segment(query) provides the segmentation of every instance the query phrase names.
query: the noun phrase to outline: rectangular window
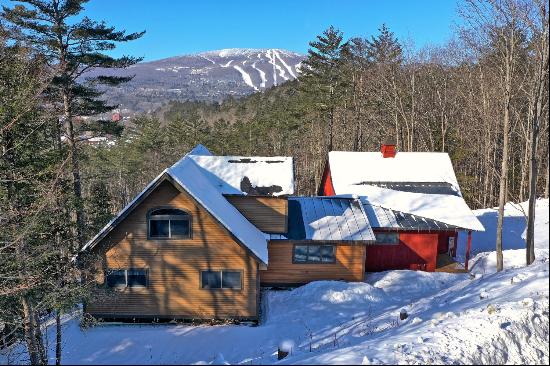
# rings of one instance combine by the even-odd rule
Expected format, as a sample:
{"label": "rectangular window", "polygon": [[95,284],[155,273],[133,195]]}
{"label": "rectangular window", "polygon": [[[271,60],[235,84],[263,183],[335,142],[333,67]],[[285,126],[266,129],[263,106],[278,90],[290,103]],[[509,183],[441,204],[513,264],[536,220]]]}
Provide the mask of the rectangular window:
{"label": "rectangular window", "polygon": [[313,264],[318,263],[336,263],[336,249],[334,245],[295,245],[294,248],[293,258],[293,262],[298,264],[303,263],[309,263]]}
{"label": "rectangular window", "polygon": [[297,244],[294,248],[294,262],[299,263],[303,263],[307,262],[307,260],[308,246],[298,245]]}
{"label": "rectangular window", "polygon": [[170,237],[169,220],[150,220],[150,237],[155,238],[166,238]]}
{"label": "rectangular window", "polygon": [[126,271],[124,270],[109,270],[106,274],[106,283],[108,287],[113,288],[122,288],[126,287]]}
{"label": "rectangular window", "polygon": [[233,289],[241,289],[242,286],[241,281],[241,272],[237,271],[222,271],[222,288]]}
{"label": "rectangular window", "polygon": [[376,232],[375,234],[376,240],[376,244],[381,245],[395,245],[399,244],[399,234],[394,232],[388,233],[390,232]]}
{"label": "rectangular window", "polygon": [[190,238],[190,221],[187,219],[169,220],[149,219],[149,238]]}
{"label": "rectangular window", "polygon": [[170,220],[170,236],[173,237],[189,237],[190,232],[189,227],[189,220]]}
{"label": "rectangular window", "polygon": [[221,271],[201,271],[201,289],[242,289],[242,272],[239,271],[223,270]]}
{"label": "rectangular window", "polygon": [[135,288],[142,288],[147,287],[148,273],[147,269],[125,269],[123,270],[108,270],[106,273],[106,283],[107,287],[114,288],[124,288],[128,287]]}
{"label": "rectangular window", "polygon": [[147,270],[141,269],[128,269],[127,272],[127,287],[147,287]]}

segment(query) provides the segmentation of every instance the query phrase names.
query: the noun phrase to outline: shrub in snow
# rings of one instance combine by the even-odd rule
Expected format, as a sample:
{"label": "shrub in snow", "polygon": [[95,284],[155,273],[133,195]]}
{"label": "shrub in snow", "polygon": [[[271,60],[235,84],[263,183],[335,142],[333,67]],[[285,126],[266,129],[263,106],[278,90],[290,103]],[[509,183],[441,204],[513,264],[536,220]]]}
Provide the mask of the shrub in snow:
{"label": "shrub in snow", "polygon": [[293,348],[294,348],[294,342],[291,340],[285,340],[280,343],[278,349],[278,360],[284,359],[285,358],[291,353]]}

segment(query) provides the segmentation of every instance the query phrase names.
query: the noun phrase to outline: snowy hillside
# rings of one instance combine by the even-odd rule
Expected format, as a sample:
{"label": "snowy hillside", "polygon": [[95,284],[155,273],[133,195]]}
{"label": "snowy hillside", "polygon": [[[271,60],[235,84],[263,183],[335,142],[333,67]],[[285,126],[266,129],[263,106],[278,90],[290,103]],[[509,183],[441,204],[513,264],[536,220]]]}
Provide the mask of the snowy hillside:
{"label": "snowy hillside", "polygon": [[136,111],[144,111],[153,110],[169,100],[197,100],[218,101],[230,96],[242,96],[293,80],[298,76],[304,56],[290,51],[278,49],[244,49],[239,48],[211,51],[197,54],[180,56],[137,64],[125,70],[96,70],[87,75],[102,74],[115,74],[121,76],[136,75],[132,81],[119,87],[109,89],[106,96],[114,102],[121,104],[121,108]]}
{"label": "snowy hillside", "polygon": [[[485,251],[477,255],[470,264],[475,275],[398,271],[391,271],[367,275],[366,283],[316,282],[291,291],[268,291],[264,293],[264,319],[259,327],[235,326],[131,325],[105,325],[85,330],[79,328],[78,319],[67,317],[64,327],[64,363],[130,364],[135,363],[168,364],[180,363],[285,364],[397,364],[404,363],[419,364],[496,363],[519,364],[548,363],[549,307],[548,200],[539,202],[536,221],[537,259],[533,265],[524,268],[524,250],[512,247],[515,238],[508,238],[505,258],[512,258],[503,272],[495,273],[493,264],[487,260],[493,253]],[[22,361],[22,348],[15,347],[0,357],[0,363]],[[291,349],[290,356],[277,362],[276,348],[283,343]],[[508,236],[522,228],[514,220],[507,220],[505,229]],[[479,245],[490,247],[494,226],[486,225],[488,233],[483,242],[477,237]],[[48,337],[52,343],[55,335],[51,327]],[[403,310],[408,316],[400,321],[400,314]],[[479,211],[478,216],[486,215],[488,211]],[[517,217],[509,210],[510,217]]]}

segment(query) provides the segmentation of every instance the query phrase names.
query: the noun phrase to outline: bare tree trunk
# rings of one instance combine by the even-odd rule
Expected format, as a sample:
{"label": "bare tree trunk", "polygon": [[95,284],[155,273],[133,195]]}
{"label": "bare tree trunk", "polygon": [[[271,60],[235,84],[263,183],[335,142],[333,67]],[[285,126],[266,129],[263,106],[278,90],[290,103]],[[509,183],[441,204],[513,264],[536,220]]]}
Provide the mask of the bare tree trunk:
{"label": "bare tree trunk", "polygon": [[[503,256],[502,235],[504,215],[504,208],[507,198],[507,183],[509,152],[510,119],[512,70],[511,70],[513,59],[513,54],[512,54],[514,45],[513,36],[512,39],[506,50],[505,70],[505,89],[504,110],[503,133],[503,143],[501,168],[499,198],[499,204],[497,228],[496,245],[497,271],[503,271]],[[509,46],[512,50],[508,49]]]}
{"label": "bare tree trunk", "polygon": [[504,214],[504,208],[507,197],[507,185],[508,163],[509,117],[508,107],[506,107],[504,119],[503,136],[503,154],[502,158],[500,182],[499,199],[498,219],[497,226],[496,246],[497,266],[497,271],[503,271],[503,257],[502,234]]}
{"label": "bare tree trunk", "polygon": [[548,31],[548,20],[545,11],[543,17],[544,30],[541,36],[542,47],[540,48],[538,69],[536,71],[534,90],[534,98],[533,119],[531,126],[530,139],[531,151],[529,165],[530,163],[529,178],[529,207],[526,238],[526,262],[529,266],[535,259],[534,244],[534,230],[538,175],[538,164],[537,159],[539,130],[540,126],[540,120],[542,113],[542,105],[544,102],[544,85],[548,75],[548,60],[549,56]]}
{"label": "bare tree trunk", "polygon": [[61,316],[61,312],[58,310],[56,313],[56,365],[61,365],[62,355],[62,337]]}
{"label": "bare tree trunk", "polygon": [[25,341],[27,346],[27,351],[29,355],[31,365],[40,365],[40,356],[36,342],[33,317],[33,310],[31,305],[27,298],[24,295],[21,299],[21,303],[23,312],[23,325]]}

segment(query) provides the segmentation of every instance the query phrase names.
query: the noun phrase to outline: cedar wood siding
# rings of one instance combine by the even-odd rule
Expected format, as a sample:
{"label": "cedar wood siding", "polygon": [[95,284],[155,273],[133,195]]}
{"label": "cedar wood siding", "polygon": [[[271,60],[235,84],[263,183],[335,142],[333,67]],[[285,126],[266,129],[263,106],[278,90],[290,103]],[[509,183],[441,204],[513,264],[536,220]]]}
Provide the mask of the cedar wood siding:
{"label": "cedar wood siding", "polygon": [[269,197],[247,196],[226,196],[226,199],[234,206],[254,225],[260,230],[267,233],[276,233],[283,234],[287,232],[288,201],[286,197]]}
{"label": "cedar wood siding", "polygon": [[[330,280],[363,281],[365,269],[365,245],[357,244],[325,242],[315,241],[295,241],[277,240],[268,242],[268,249],[269,261],[267,270],[259,272],[262,286],[291,286],[303,284],[319,280]],[[295,244],[310,244],[315,245],[332,244],[336,245],[336,262],[323,264],[293,264],[293,249]]]}
{"label": "cedar wood siding", "polygon": [[[97,273],[97,279],[103,283],[103,269],[148,268],[148,287],[143,289],[127,288],[121,291],[106,291],[100,288],[96,291],[100,296],[87,304],[86,311],[98,317],[121,318],[126,317],[193,318],[197,319],[226,318],[237,318],[256,319],[258,315],[258,262],[244,247],[235,241],[227,230],[186,192],[182,192],[168,181],[164,181],[147,197],[117,226],[93,248],[93,253],[98,258],[95,267],[101,269]],[[178,208],[189,212],[192,217],[192,239],[147,240],[147,211],[160,206]],[[227,269],[242,271],[242,290],[221,289],[208,290],[200,288],[200,270],[214,270]]]}

